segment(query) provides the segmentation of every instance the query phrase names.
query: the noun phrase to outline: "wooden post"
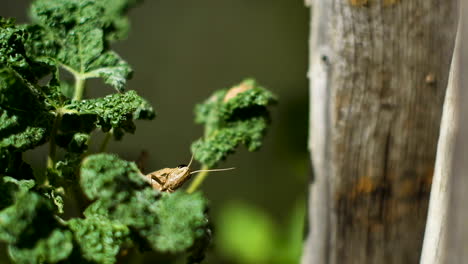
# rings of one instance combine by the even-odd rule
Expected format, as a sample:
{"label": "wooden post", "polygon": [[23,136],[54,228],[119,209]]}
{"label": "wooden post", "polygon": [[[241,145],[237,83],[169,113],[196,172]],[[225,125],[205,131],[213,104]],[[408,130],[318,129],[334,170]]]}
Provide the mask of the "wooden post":
{"label": "wooden post", "polygon": [[341,263],[415,263],[419,261],[427,212],[429,194],[432,180],[440,122],[454,44],[457,18],[457,1],[423,0],[400,1],[396,0],[312,0],[312,14],[310,49],[310,138],[309,142],[314,175],[310,186],[309,209],[309,233],[304,248],[302,264]]}

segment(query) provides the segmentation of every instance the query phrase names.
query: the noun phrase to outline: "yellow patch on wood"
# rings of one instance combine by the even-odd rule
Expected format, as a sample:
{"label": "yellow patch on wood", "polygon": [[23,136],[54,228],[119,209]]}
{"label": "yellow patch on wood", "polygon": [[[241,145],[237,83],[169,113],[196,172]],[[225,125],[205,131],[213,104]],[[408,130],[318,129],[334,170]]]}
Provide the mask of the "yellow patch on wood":
{"label": "yellow patch on wood", "polygon": [[356,191],[360,193],[368,193],[372,192],[375,188],[373,181],[369,178],[371,177],[361,177],[358,182],[356,186]]}
{"label": "yellow patch on wood", "polygon": [[376,190],[377,186],[375,185],[373,181],[370,177],[365,176],[359,178],[358,181],[355,186],[350,193],[350,198],[352,198],[353,199],[363,195],[369,194]]}
{"label": "yellow patch on wood", "polygon": [[386,5],[386,7],[394,5],[400,1],[398,0],[384,0],[383,3],[385,7]]}
{"label": "yellow patch on wood", "polygon": [[369,1],[370,0],[349,0],[350,4],[354,6],[362,6],[366,5]]}

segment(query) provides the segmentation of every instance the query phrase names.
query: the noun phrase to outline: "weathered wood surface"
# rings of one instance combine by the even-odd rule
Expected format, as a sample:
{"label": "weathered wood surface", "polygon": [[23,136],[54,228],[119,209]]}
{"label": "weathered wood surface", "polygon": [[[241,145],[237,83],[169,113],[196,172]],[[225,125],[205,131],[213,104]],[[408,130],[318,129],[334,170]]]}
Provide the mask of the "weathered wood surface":
{"label": "weathered wood surface", "polygon": [[468,5],[467,1],[462,1],[460,32],[459,38],[460,50],[458,60],[459,73],[456,78],[458,83],[458,90],[456,103],[457,119],[458,127],[455,138],[454,157],[452,168],[453,173],[450,178],[449,188],[450,192],[450,199],[447,220],[447,229],[445,251],[446,249],[445,259],[445,263],[468,263],[468,158],[468,124],[467,120],[468,114],[468,12]]}
{"label": "weathered wood surface", "polygon": [[330,240],[330,189],[328,178],[329,178],[329,158],[327,149],[329,138],[329,118],[327,109],[329,102],[329,84],[330,70],[328,58],[329,58],[329,45],[328,41],[330,14],[330,1],[317,1],[313,7],[313,13],[311,17],[311,29],[309,60],[311,66],[308,75],[311,87],[309,100],[310,112],[309,146],[311,153],[315,153],[311,158],[315,173],[313,183],[309,187],[309,203],[308,218],[312,220],[309,223],[309,233],[304,244],[302,263],[328,263],[328,253],[331,245]]}
{"label": "weathered wood surface", "polygon": [[458,59],[460,50],[458,32],[457,34],[457,41],[452,58],[452,62],[451,67],[444,104],[437,149],[435,168],[431,189],[428,213],[425,230],[423,246],[421,255],[420,264],[442,264],[446,263],[446,236],[448,229],[447,220],[450,196],[449,187],[451,177],[453,174],[452,164],[453,162],[456,132],[458,129],[458,101],[459,83],[458,81],[460,72]]}
{"label": "weathered wood surface", "polygon": [[415,263],[419,261],[426,218],[442,110],[456,30],[457,10],[457,1],[423,0],[400,1],[390,0],[312,0],[311,51],[309,76],[310,80],[310,146],[314,177],[310,187],[309,208],[309,236],[306,241],[302,263]]}

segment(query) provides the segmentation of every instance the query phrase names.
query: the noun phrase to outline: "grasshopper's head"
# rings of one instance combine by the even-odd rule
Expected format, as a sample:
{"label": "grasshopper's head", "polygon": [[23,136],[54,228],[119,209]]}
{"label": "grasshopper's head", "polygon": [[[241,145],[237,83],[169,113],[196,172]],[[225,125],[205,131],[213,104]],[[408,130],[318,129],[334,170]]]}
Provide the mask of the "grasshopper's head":
{"label": "grasshopper's head", "polygon": [[190,167],[192,163],[193,159],[193,155],[188,165],[183,164],[178,166],[175,168],[170,172],[164,185],[164,189],[168,189],[175,190],[191,178],[191,174]]}
{"label": "grasshopper's head", "polygon": [[[191,174],[189,173],[191,172],[190,168],[190,164],[188,165],[182,164],[173,169],[173,171],[171,172],[168,180],[171,180],[171,178],[175,181],[189,180]],[[186,178],[188,179],[185,179]]]}

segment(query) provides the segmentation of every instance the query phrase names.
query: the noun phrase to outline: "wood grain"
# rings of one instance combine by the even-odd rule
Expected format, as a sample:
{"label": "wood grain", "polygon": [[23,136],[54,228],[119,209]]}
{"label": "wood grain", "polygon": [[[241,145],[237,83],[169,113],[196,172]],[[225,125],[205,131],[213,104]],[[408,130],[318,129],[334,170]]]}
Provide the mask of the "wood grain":
{"label": "wood grain", "polygon": [[[309,202],[311,213],[325,202],[326,211],[316,216],[309,214],[310,236],[324,225],[327,235],[308,238],[304,251],[317,250],[313,245],[321,245],[320,259],[304,255],[302,263],[418,263],[421,249],[433,172],[440,121],[454,43],[456,28],[457,1],[424,0],[396,1],[390,5],[385,1],[375,1],[358,8],[350,2],[341,0],[316,0],[312,9],[312,16],[327,14],[329,19],[325,22],[315,21],[326,28],[324,35],[311,32],[311,53],[324,53],[319,57],[326,58],[325,82],[313,80],[317,74],[309,74],[311,100],[310,145],[314,174]],[[324,62],[314,59],[317,55],[311,55],[310,73],[315,73],[321,69]],[[313,194],[319,184],[328,190]],[[312,23],[311,30],[318,27]],[[311,132],[316,129],[323,132]]]}

